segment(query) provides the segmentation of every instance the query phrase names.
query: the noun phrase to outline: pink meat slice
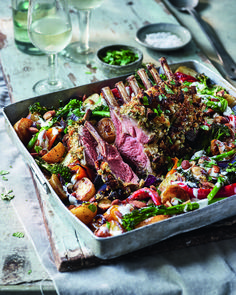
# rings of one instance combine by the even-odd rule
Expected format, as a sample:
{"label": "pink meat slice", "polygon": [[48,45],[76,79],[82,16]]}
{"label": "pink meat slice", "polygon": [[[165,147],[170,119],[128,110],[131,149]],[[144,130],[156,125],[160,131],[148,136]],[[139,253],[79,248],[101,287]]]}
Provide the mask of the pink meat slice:
{"label": "pink meat slice", "polygon": [[150,160],[145,152],[144,148],[144,144],[145,144],[151,141],[150,135],[137,126],[136,122],[133,120],[120,115],[118,109],[111,109],[111,117],[115,127],[116,131],[116,139],[115,144],[118,150],[126,162],[130,163],[134,167],[135,167],[134,171],[137,171],[138,174],[149,174],[153,173],[151,166]]}
{"label": "pink meat slice", "polygon": [[85,125],[85,126],[91,135],[95,140],[97,143],[96,151],[97,149],[97,155],[101,155],[103,158],[103,160],[107,162],[112,172],[118,178],[127,183],[132,183],[136,184],[140,181],[139,180],[138,176],[137,176],[129,165],[123,161],[123,159],[120,154],[116,147],[113,145],[109,144],[102,139],[96,130],[92,125],[92,124],[87,121],[86,120]]}

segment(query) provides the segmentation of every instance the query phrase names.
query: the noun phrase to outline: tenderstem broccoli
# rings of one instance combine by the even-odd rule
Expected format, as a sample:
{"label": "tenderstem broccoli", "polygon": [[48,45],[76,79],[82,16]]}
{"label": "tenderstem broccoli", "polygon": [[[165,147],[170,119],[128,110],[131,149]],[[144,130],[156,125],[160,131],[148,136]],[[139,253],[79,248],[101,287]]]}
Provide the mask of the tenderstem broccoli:
{"label": "tenderstem broccoli", "polygon": [[146,219],[157,215],[172,215],[179,214],[190,211],[195,210],[199,208],[199,204],[195,202],[193,203],[180,204],[175,206],[169,207],[165,207],[164,205],[156,206],[153,205],[146,207],[140,209],[134,210],[130,213],[126,214],[122,217],[122,226],[128,231],[134,229],[137,224]]}
{"label": "tenderstem broccoli", "polygon": [[37,161],[36,162],[41,169],[45,170],[51,174],[60,174],[61,177],[66,181],[70,181],[71,177],[72,177],[72,173],[70,169],[66,166],[60,163],[56,163],[50,164],[44,161],[43,159],[39,158],[35,160]]}

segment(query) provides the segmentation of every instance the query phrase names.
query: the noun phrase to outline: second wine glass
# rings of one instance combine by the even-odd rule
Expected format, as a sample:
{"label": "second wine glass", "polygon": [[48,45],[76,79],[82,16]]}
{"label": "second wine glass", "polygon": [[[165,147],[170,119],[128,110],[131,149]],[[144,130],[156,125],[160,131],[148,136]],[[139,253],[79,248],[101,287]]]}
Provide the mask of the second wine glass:
{"label": "second wine glass", "polygon": [[67,0],[29,0],[28,21],[28,30],[29,36],[33,44],[43,52],[45,52],[48,56],[49,75],[47,79],[41,80],[34,85],[33,90],[38,94],[42,94],[56,91],[71,87],[70,83],[57,77],[58,68],[57,53],[63,50],[70,42],[72,34],[72,27],[68,9]]}
{"label": "second wine glass", "polygon": [[69,0],[69,4],[76,10],[78,16],[79,28],[79,40],[78,42],[74,42],[72,43],[63,50],[62,55],[70,60],[74,62],[79,63],[83,62],[83,57],[85,57],[92,53],[93,53],[93,49],[91,48],[89,43],[90,35],[90,22],[92,10],[100,6],[104,0]]}

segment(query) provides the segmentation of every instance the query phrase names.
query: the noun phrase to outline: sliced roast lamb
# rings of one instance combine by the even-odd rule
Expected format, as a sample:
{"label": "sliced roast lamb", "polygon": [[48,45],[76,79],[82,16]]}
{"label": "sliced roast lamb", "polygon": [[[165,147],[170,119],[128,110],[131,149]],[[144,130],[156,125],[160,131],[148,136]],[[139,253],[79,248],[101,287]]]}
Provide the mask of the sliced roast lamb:
{"label": "sliced roast lamb", "polygon": [[153,134],[147,132],[141,128],[137,125],[136,121],[126,116],[120,115],[120,110],[116,108],[117,109],[111,109],[111,117],[116,130],[116,137],[115,144],[118,150],[124,159],[133,169],[137,175],[145,177],[149,174],[154,174],[153,170],[151,166],[150,159],[145,151],[144,144],[152,141]]}
{"label": "sliced roast lamb", "polygon": [[97,142],[94,138],[90,133],[86,127],[83,127],[80,137],[80,140],[81,144],[84,148],[84,156],[86,165],[93,167],[95,166],[94,163],[97,159],[98,156],[97,151]]}
{"label": "sliced roast lamb", "polygon": [[115,175],[118,178],[127,183],[138,183],[139,179],[137,175],[136,175],[128,164],[124,162],[120,154],[117,149],[114,145],[108,143],[102,139],[94,127],[91,123],[87,121],[84,126],[85,126],[91,135],[95,140],[97,143],[96,151],[97,149],[98,158],[101,157],[108,165],[110,169]]}

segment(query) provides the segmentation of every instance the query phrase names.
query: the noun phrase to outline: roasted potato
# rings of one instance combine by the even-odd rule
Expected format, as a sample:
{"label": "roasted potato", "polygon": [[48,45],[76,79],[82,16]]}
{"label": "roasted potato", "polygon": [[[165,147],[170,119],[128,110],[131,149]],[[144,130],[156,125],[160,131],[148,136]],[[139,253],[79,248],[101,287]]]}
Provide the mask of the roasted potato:
{"label": "roasted potato", "polygon": [[57,163],[62,161],[64,154],[65,156],[66,150],[66,149],[64,145],[60,142],[47,153],[41,158],[48,163]]}
{"label": "roasted potato", "polygon": [[95,195],[96,191],[95,187],[91,180],[89,178],[85,177],[83,177],[83,178],[76,182],[74,186],[74,187],[76,194],[76,198],[79,200],[83,201],[87,201],[89,200]]}
{"label": "roasted potato", "polygon": [[24,145],[27,145],[30,140],[32,136],[32,133],[29,131],[29,127],[31,127],[33,123],[34,122],[30,119],[26,118],[22,118],[14,124],[14,128],[21,141],[22,141]]}
{"label": "roasted potato", "polygon": [[174,184],[167,186],[163,192],[161,194],[161,200],[162,204],[170,203],[171,205],[174,200],[174,199],[178,199],[184,201],[189,201],[190,199],[190,197],[187,191],[182,188],[177,184]]}
{"label": "roasted potato", "polygon": [[49,178],[49,182],[53,189],[55,191],[62,201],[67,199],[67,196],[58,177],[56,174],[52,174],[50,180]]}
{"label": "roasted potato", "polygon": [[135,228],[139,228],[143,226],[147,226],[146,225],[158,222],[162,220],[164,220],[170,217],[167,215],[158,215],[156,216],[151,217],[147,219],[146,219],[135,226]]}
{"label": "roasted potato", "polygon": [[160,191],[164,191],[166,187],[170,185],[173,181],[177,181],[178,176],[177,173],[172,173],[174,174],[171,174],[162,181],[158,188]]}
{"label": "roasted potato", "polygon": [[115,128],[113,123],[111,119],[109,118],[104,118],[100,120],[97,125],[98,132],[103,139],[107,142],[111,144],[114,143],[116,136]]}
{"label": "roasted potato", "polygon": [[179,66],[175,72],[181,72],[181,73],[195,77],[197,76],[195,75],[199,74],[194,70],[185,66],[180,66],[180,68]]}
{"label": "roasted potato", "polygon": [[236,105],[236,101],[235,97],[234,97],[231,95],[226,93],[223,95],[223,99],[224,98],[228,101],[228,105],[231,107],[235,106]]}
{"label": "roasted potato", "polygon": [[93,218],[96,216],[97,212],[97,206],[93,203],[84,203],[76,207],[71,209],[70,212],[72,213],[86,225],[92,222]]}
{"label": "roasted potato", "polygon": [[99,94],[95,93],[93,94],[86,99],[85,99],[83,103],[83,106],[85,109],[89,109],[88,108],[92,110],[97,106],[100,98]]}
{"label": "roasted potato", "polygon": [[104,211],[109,209],[111,206],[111,202],[112,204],[111,200],[110,200],[106,198],[103,199],[98,202],[98,206],[101,210],[105,210]]}

